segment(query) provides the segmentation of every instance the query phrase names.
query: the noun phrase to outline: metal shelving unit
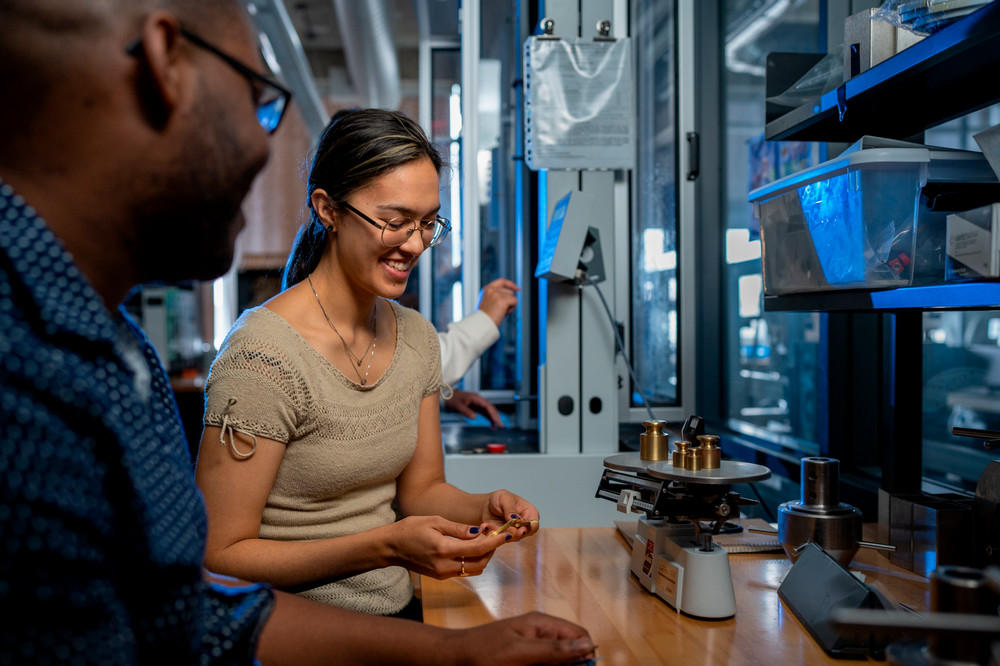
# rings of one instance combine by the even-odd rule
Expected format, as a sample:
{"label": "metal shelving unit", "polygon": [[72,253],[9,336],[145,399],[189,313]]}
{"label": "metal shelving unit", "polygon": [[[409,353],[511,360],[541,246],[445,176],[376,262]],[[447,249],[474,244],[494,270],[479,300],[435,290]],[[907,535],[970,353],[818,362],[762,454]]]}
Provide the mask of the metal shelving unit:
{"label": "metal shelving unit", "polygon": [[1000,59],[1000,3],[993,2],[842,84],[815,101],[794,109],[766,124],[765,135],[768,140],[795,140],[851,143],[866,134],[890,138],[905,139],[944,122],[1000,101],[1000,86],[995,82]]}
{"label": "metal shelving unit", "polygon": [[[1000,65],[1000,2],[994,2],[850,80],[815,101],[777,116],[770,115],[764,132],[767,140],[795,140],[852,143],[865,134],[906,140],[929,128],[1000,101],[1000,89],[995,73]],[[882,488],[896,493],[921,489],[922,466],[920,413],[922,400],[922,311],[929,309],[971,309],[1000,307],[1000,282],[970,282],[932,286],[877,290],[837,290],[766,297],[765,308],[770,311],[867,312],[885,314],[879,320],[879,349],[876,362],[881,366],[877,428],[882,468]],[[774,69],[775,82],[794,80],[794,73]],[[792,67],[809,66],[809,58],[789,58]],[[849,436],[850,432],[841,428],[840,435]],[[850,384],[840,388],[851,392]]]}
{"label": "metal shelving unit", "polygon": [[885,311],[921,309],[975,309],[1000,307],[1000,282],[969,282],[952,284],[879,290],[840,290],[765,297],[765,309],[769,311],[807,311],[840,312]]}
{"label": "metal shelving unit", "polygon": [[[835,142],[853,142],[865,135],[906,139],[944,122],[1000,101],[1000,86],[995,78],[1000,64],[1000,2],[993,2],[842,84],[816,101],[792,110],[766,124],[765,135],[768,140],[797,140]],[[766,297],[765,308],[769,311],[884,311],[918,309],[968,309],[1000,307],[1000,282],[982,282],[877,290],[845,290],[816,292]]]}

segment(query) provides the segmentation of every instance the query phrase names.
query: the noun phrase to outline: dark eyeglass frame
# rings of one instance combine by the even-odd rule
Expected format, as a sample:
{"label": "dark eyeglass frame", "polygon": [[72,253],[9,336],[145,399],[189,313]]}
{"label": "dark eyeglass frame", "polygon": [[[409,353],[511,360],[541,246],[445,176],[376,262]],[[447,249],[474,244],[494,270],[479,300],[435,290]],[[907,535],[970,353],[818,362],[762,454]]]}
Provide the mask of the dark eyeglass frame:
{"label": "dark eyeglass frame", "polygon": [[[251,86],[258,122],[268,134],[273,134],[279,126],[292,99],[291,91],[274,80],[256,71],[188,29],[180,27],[179,31],[182,36],[195,45],[215,55],[246,79]],[[137,38],[126,46],[126,53],[137,58],[141,55],[142,38]]]}
{"label": "dark eyeglass frame", "polygon": [[[389,247],[398,247],[407,241],[419,227],[422,240],[424,231],[434,231],[430,241],[424,241],[426,247],[434,247],[440,244],[451,230],[450,221],[440,215],[436,215],[433,221],[414,218],[406,216],[395,217],[381,224],[342,199],[339,203],[356,215],[381,231],[380,238],[383,244]],[[404,225],[394,222],[398,220],[407,220],[413,223],[407,234],[399,243],[393,244],[387,243],[384,237],[386,229],[394,232],[402,229]],[[437,231],[439,226],[441,230],[439,234]]]}

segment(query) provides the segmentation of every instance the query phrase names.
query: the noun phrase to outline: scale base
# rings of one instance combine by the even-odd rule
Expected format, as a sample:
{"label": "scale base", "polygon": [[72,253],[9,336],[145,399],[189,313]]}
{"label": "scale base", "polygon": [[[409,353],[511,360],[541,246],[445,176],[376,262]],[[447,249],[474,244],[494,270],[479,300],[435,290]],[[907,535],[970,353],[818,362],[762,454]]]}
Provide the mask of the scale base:
{"label": "scale base", "polygon": [[674,523],[640,517],[633,541],[631,570],[646,589],[660,597],[676,610],[698,618],[721,619],[735,616],[736,605],[728,554],[724,548],[713,542],[711,551],[702,550],[698,543],[695,527],[691,522]]}

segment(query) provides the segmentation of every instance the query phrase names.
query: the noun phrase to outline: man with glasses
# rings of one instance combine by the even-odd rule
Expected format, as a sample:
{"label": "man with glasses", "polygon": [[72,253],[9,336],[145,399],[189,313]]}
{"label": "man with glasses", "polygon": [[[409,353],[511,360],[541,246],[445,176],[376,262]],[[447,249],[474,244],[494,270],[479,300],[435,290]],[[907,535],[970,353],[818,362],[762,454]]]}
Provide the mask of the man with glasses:
{"label": "man with glasses", "polygon": [[593,651],[585,630],[538,613],[456,633],[401,620],[358,615],[253,585],[202,574],[206,518],[167,378],[149,343],[118,306],[134,285],[154,280],[210,279],[226,272],[233,259],[233,240],[243,224],[240,204],[269,154],[268,135],[277,128],[291,98],[287,90],[262,75],[250,27],[237,0],[4,0],[0,5],[0,320],[0,604],[8,613],[0,628],[0,663],[63,664],[199,663],[430,663],[549,663],[581,658]]}

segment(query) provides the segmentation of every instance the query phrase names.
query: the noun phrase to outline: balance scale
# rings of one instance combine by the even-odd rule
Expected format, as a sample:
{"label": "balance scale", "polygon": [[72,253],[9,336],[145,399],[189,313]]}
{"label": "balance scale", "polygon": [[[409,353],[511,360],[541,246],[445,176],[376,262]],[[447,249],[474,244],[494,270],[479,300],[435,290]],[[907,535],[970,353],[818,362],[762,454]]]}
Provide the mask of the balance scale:
{"label": "balance scale", "polygon": [[[641,513],[633,540],[631,571],[645,588],[661,598],[678,611],[698,618],[719,619],[731,617],[737,611],[727,550],[712,541],[728,518],[739,518],[741,506],[756,505],[757,501],[741,497],[730,489],[732,484],[752,482],[769,478],[771,473],[767,467],[749,463],[723,460],[718,468],[693,471],[674,466],[670,461],[652,462],[642,459],[639,453],[625,453],[608,457],[596,496],[616,502],[623,513]],[[711,521],[707,528],[700,521]]]}

